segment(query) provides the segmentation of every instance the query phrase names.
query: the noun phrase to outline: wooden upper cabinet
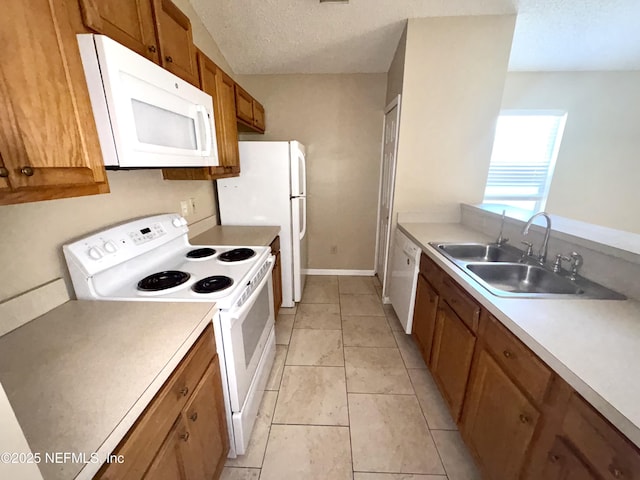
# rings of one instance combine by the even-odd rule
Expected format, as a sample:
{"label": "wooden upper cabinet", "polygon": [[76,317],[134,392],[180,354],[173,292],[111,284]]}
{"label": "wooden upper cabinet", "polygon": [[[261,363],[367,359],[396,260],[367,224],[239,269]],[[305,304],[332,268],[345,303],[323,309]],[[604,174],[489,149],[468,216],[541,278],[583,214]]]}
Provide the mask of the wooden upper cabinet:
{"label": "wooden upper cabinet", "polygon": [[241,120],[252,126],[253,126],[254,122],[253,117],[253,97],[240,86],[237,83],[235,86],[235,93],[236,111],[237,119]]}
{"label": "wooden upper cabinet", "polygon": [[125,46],[159,64],[159,51],[156,39],[151,0],[79,0],[84,23],[87,27],[99,33],[106,35]]}
{"label": "wooden upper cabinet", "polygon": [[3,46],[0,52],[0,152],[4,169],[0,184],[0,205],[108,192],[105,170],[76,38],[76,31],[82,29],[81,25],[73,25],[66,0],[35,0],[25,3],[19,0],[4,1],[0,18]]}
{"label": "wooden upper cabinet", "polygon": [[240,174],[240,164],[238,144],[238,134],[236,118],[235,93],[235,81],[221,69],[202,52],[198,50],[197,54],[199,78],[199,85],[202,90],[212,96],[213,100],[219,166],[215,167],[189,168],[163,168],[163,177],[168,180],[212,180],[236,176]]}
{"label": "wooden upper cabinet", "polygon": [[264,132],[265,128],[265,124],[264,107],[260,103],[253,99],[254,126],[260,131]]}
{"label": "wooden upper cabinet", "polygon": [[0,153],[0,194],[4,191],[9,191],[11,188],[9,181],[9,172],[8,168],[4,164],[1,152]]}
{"label": "wooden upper cabinet", "polygon": [[199,86],[197,67],[196,53],[192,37],[191,23],[188,17],[174,4],[169,0],[153,0],[153,10],[157,37],[159,45],[160,63],[164,68],[196,86]]}
{"label": "wooden upper cabinet", "polygon": [[469,387],[461,423],[461,434],[479,463],[486,479],[493,480],[515,480],[519,477],[540,416],[539,412],[485,349],[481,349],[477,357],[472,378]]}

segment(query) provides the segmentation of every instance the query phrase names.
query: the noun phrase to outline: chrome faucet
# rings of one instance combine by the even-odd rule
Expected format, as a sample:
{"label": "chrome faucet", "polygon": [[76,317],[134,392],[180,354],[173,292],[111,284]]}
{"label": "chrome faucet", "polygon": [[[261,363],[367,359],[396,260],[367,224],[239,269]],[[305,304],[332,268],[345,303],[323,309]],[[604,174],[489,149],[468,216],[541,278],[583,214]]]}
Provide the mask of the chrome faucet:
{"label": "chrome faucet", "polygon": [[549,216],[546,212],[538,212],[531,217],[526,224],[522,231],[522,235],[526,236],[529,232],[529,228],[533,222],[537,217],[542,216],[546,219],[546,227],[544,239],[538,255],[538,264],[543,265],[546,263],[548,250],[548,245],[551,229],[551,220]]}
{"label": "chrome faucet", "polygon": [[505,220],[506,210],[503,209],[501,220],[501,224],[499,234],[495,243],[499,247],[501,247],[506,244],[509,240],[509,239],[504,237],[503,234]]}

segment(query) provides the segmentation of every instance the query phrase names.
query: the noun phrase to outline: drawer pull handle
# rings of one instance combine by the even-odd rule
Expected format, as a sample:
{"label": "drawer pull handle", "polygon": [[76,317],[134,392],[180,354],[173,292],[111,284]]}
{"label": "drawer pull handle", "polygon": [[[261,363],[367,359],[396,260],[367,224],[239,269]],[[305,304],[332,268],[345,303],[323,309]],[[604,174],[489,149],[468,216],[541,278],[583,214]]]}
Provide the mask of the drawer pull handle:
{"label": "drawer pull handle", "polygon": [[21,168],[20,172],[26,176],[31,177],[29,176],[33,176],[34,172],[33,168],[29,166],[26,166]]}
{"label": "drawer pull handle", "polygon": [[190,436],[190,433],[188,432],[183,433],[185,434],[180,435],[180,437],[183,441],[187,442]]}
{"label": "drawer pull handle", "polygon": [[198,417],[198,414],[199,413],[195,412],[189,417],[191,421],[195,422],[196,421]]}
{"label": "drawer pull handle", "polygon": [[504,357],[508,359],[513,357],[513,354],[508,350],[504,350],[503,353]]}
{"label": "drawer pull handle", "polygon": [[5,167],[0,167],[0,178],[7,178],[9,175],[9,170]]}
{"label": "drawer pull handle", "polygon": [[530,421],[529,417],[523,414],[520,414],[519,418],[522,424],[528,424]]}
{"label": "drawer pull handle", "polygon": [[609,471],[612,475],[613,477],[617,479],[621,479],[624,478],[623,472],[619,469],[617,468],[613,465],[609,465]]}
{"label": "drawer pull handle", "polygon": [[558,455],[551,452],[550,452],[548,456],[550,462],[553,463],[557,463],[560,459],[560,457]]}
{"label": "drawer pull handle", "polygon": [[186,387],[181,388],[179,392],[181,395],[186,397],[187,396],[189,392],[189,388],[185,386]]}

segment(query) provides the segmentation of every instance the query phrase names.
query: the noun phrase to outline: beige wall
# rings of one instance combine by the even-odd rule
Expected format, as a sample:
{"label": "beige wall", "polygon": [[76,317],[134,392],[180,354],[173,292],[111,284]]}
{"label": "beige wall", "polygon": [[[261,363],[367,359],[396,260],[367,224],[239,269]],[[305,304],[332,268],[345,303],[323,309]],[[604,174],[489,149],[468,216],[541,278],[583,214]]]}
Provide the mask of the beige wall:
{"label": "beige wall", "polygon": [[107,172],[112,193],[108,194],[6,206],[0,206],[0,263],[2,270],[0,281],[0,301],[11,297],[59,277],[68,278],[61,247],[64,243],[98,229],[136,217],[168,212],[180,212],[180,201],[192,197],[196,199],[196,213],[188,218],[190,223],[215,214],[212,182],[198,181],[163,181],[160,170]]}
{"label": "beige wall", "polygon": [[475,16],[414,19],[408,20],[402,99],[394,212],[436,213],[440,219],[454,220],[459,217],[460,202],[476,203],[482,200],[493,140],[496,119],[499,113],[515,20],[515,16]]}
{"label": "beige wall", "polygon": [[[265,105],[267,130],[264,136],[244,135],[243,139],[286,140],[297,139],[308,148],[308,195],[309,267],[320,269],[373,269],[374,258],[380,156],[383,113],[386,88],[386,74],[354,74],[350,75],[270,75],[240,76],[239,81]],[[330,254],[331,246],[337,246],[337,254]]]}
{"label": "beige wall", "polygon": [[386,104],[387,106],[393,98],[402,93],[403,85],[404,69],[406,50],[407,27],[405,26],[387,74],[387,81]]}
{"label": "beige wall", "polygon": [[640,179],[640,72],[621,72],[510,73],[507,78],[502,106],[506,109],[560,109],[568,112],[567,121],[546,208],[551,213],[604,226],[640,234],[640,218],[635,210],[640,203],[640,189],[637,184]]}
{"label": "beige wall", "polygon": [[189,1],[190,0],[172,0],[180,10],[190,18],[194,44],[200,49],[221,68],[232,77],[234,77],[234,72],[224,56],[210,33],[196,13]]}

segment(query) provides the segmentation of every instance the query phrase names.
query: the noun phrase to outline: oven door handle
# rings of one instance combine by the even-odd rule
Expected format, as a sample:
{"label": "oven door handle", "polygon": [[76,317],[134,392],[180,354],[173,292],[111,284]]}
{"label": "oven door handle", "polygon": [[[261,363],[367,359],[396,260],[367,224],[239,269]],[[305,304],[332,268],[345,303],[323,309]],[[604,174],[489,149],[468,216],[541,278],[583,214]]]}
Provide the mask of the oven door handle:
{"label": "oven door handle", "polygon": [[265,286],[266,282],[271,280],[271,273],[273,269],[275,261],[275,257],[271,254],[267,262],[269,265],[268,269],[264,276],[261,280],[257,288],[253,290],[248,300],[240,307],[236,308],[232,308],[229,312],[232,324],[239,320],[244,318],[246,314],[253,306],[257,300],[259,294]]}

